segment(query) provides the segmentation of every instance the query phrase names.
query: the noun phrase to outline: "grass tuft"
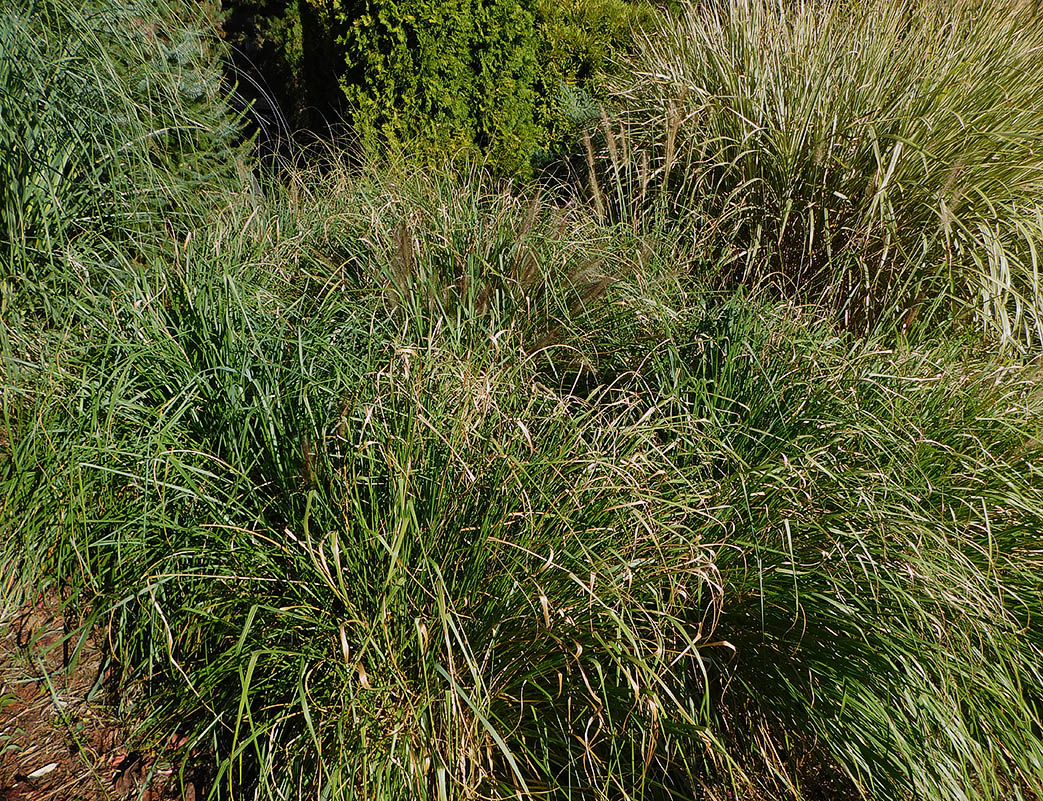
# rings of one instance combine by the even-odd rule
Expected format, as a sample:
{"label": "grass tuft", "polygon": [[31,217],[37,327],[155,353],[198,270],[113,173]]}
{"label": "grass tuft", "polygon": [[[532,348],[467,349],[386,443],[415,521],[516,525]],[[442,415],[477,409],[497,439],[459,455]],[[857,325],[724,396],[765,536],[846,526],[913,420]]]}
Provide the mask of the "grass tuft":
{"label": "grass tuft", "polygon": [[1039,203],[1043,169],[1039,140],[1043,134],[1043,81],[1036,66],[1043,41],[1043,22],[1033,4],[1003,0],[905,3],[892,0],[780,3],[757,0],[730,0],[722,3],[692,3],[641,39],[640,53],[612,90],[619,117],[604,126],[607,196],[625,217],[666,213],[714,254],[726,285],[767,283],[801,299],[826,303],[855,331],[928,328],[954,318],[974,323],[1009,344],[1033,350],[1043,341],[1043,289],[1039,277],[1043,216]]}

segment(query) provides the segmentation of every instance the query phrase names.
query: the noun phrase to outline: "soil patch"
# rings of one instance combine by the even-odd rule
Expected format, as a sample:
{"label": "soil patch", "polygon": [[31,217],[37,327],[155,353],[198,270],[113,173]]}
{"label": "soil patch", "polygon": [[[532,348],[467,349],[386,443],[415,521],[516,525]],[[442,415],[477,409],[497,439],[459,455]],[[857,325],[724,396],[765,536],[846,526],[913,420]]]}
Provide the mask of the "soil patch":
{"label": "soil patch", "polygon": [[118,717],[112,693],[107,689],[104,651],[88,637],[73,660],[74,650],[57,604],[42,602],[0,622],[0,801],[56,800],[103,801],[130,799],[145,801],[194,800],[205,795],[191,777],[179,777],[174,756],[180,743],[174,737],[164,749],[148,748],[133,740],[129,726]]}

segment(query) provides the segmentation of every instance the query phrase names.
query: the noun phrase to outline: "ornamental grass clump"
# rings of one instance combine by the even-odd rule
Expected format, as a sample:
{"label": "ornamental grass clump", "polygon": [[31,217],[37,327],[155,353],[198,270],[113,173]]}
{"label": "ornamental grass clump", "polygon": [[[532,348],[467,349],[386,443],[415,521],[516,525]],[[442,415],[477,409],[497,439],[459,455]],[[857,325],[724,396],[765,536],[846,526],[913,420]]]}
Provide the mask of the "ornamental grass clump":
{"label": "ornamental grass clump", "polygon": [[1043,601],[1038,574],[1043,556],[1038,533],[1043,525],[1040,423],[1043,419],[1038,368],[1020,369],[974,352],[969,342],[948,342],[914,351],[823,334],[830,326],[814,315],[793,325],[791,308],[751,314],[748,309],[717,325],[725,338],[704,337],[674,396],[702,418],[700,437],[672,452],[674,462],[703,499],[708,520],[700,541],[718,543],[714,560],[721,587],[721,612],[713,637],[731,644],[730,660],[718,660],[719,694],[713,698],[715,731],[733,757],[771,797],[844,797],[830,764],[872,798],[978,799],[1033,798],[1043,784],[1043,746],[1039,739],[1043,645],[1036,623]]}
{"label": "ornamental grass clump", "polygon": [[[818,309],[723,298],[668,281],[669,269],[647,257],[597,293],[585,292],[578,252],[589,248],[627,265],[633,237],[576,217],[561,240],[540,233],[562,211],[518,201],[474,176],[435,179],[419,174],[297,187],[267,213],[230,208],[163,269],[126,264],[108,274],[126,304],[81,302],[82,349],[66,351],[61,390],[35,399],[38,412],[13,418],[12,457],[2,474],[9,539],[2,558],[34,587],[61,586],[90,624],[105,627],[117,675],[146,731],[167,737],[172,726],[214,759],[216,796],[353,798],[602,797],[690,798],[730,791],[772,797],[1030,798],[1043,787],[1039,710],[1043,643],[1032,621],[1042,612],[1042,402],[1034,369],[999,362],[967,341],[896,350],[840,332]],[[517,282],[514,257],[531,235],[539,245],[529,277]],[[487,303],[468,303],[464,285],[489,292]],[[569,314],[576,323],[564,338],[547,336]],[[392,224],[409,218],[410,247]]]}
{"label": "ornamental grass clump", "polygon": [[940,320],[971,321],[1009,343],[1033,349],[1043,341],[1043,294],[1039,262],[1043,230],[1043,73],[1037,68],[1043,41],[1043,20],[1031,2],[897,2],[893,0],[779,3],[768,0],[728,0],[722,3],[693,3],[640,40],[640,53],[611,91],[618,117],[607,124],[606,197],[627,217],[658,208],[716,254],[726,284],[764,282],[803,299],[826,302],[854,329],[929,327]]}
{"label": "ornamental grass clump", "polygon": [[[555,239],[539,235],[557,213],[492,190],[475,178],[398,183],[391,173],[381,185],[361,181],[342,191],[336,215],[325,190],[323,211],[289,200],[290,219],[231,210],[182,244],[169,268],[123,262],[107,271],[110,296],[82,297],[60,391],[34,400],[46,414],[16,418],[12,458],[3,475],[11,535],[3,563],[24,577],[18,588],[60,586],[90,626],[104,626],[121,685],[138,688],[136,713],[153,732],[176,726],[216,761],[215,791],[228,798],[247,791],[269,797],[327,792],[335,797],[456,798],[662,786],[692,761],[690,732],[707,751],[694,695],[703,683],[699,656],[716,613],[709,551],[689,535],[683,504],[663,481],[666,454],[644,418],[650,406],[622,377],[609,387],[593,372],[580,393],[576,376],[608,341],[629,352],[657,330],[633,286],[588,291],[590,266],[576,257],[581,250],[629,258],[606,231],[584,220]],[[407,209],[414,245],[379,224],[384,209]],[[554,332],[569,316],[587,329],[581,338]],[[511,325],[524,315],[535,321],[531,330]],[[353,253],[330,248],[351,241]]]}

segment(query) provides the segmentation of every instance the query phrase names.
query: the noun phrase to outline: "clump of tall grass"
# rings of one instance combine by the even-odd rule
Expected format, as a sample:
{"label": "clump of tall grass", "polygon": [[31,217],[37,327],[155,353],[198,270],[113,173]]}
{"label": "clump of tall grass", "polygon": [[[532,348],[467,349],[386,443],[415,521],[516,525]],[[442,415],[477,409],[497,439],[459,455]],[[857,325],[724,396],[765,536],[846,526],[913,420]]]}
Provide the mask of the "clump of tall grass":
{"label": "clump of tall grass", "polygon": [[[65,369],[79,378],[19,421],[4,481],[5,562],[65,588],[106,632],[123,682],[149,689],[136,711],[159,733],[174,725],[217,759],[216,795],[412,798],[529,797],[713,797],[731,790],[799,798],[821,793],[936,799],[1020,798],[1043,785],[1039,716],[1042,642],[1033,624],[1043,605],[1037,532],[1043,521],[1038,378],[950,345],[898,353],[837,333],[813,310],[718,299],[672,286],[667,265],[635,261],[633,237],[576,215],[555,239],[562,210],[524,203],[478,178],[389,173],[384,181],[328,179],[265,211],[228,211],[184,244],[167,267],[126,264],[109,275],[124,303],[101,297],[83,307],[84,343]],[[585,249],[631,267],[599,292],[587,292]],[[590,362],[589,381],[561,380],[578,363],[556,349]],[[572,318],[575,328],[553,338],[554,322]]]}
{"label": "clump of tall grass", "polygon": [[[624,313],[619,292],[575,294],[574,237],[544,241],[516,286],[517,255],[549,213],[463,183],[413,209],[415,248],[404,262],[400,234],[371,227],[368,266],[315,293],[324,263],[313,258],[309,280],[287,289],[277,263],[249,264],[273,253],[268,221],[225,229],[240,245],[201,232],[164,274],[127,267],[118,280],[127,303],[121,312],[100,298],[85,319],[90,345],[77,358],[84,377],[75,393],[47,399],[45,416],[20,426],[5,482],[14,507],[30,512],[11,528],[17,545],[6,554],[27,573],[63,582],[107,627],[125,678],[170,687],[153,701],[163,725],[176,718],[198,739],[208,738],[220,762],[219,791],[230,795],[254,787],[265,797],[325,791],[336,797],[443,798],[549,792],[612,792],[663,785],[665,767],[692,759],[680,731],[700,732],[689,691],[700,683],[699,649],[713,614],[709,552],[691,536],[678,499],[661,484],[666,455],[642,417],[648,405],[630,391],[563,392],[542,351],[578,348],[566,340],[536,341],[511,321],[542,307],[545,319],[598,320],[595,305],[610,306],[603,328]],[[349,221],[416,200],[390,177],[381,197],[373,184],[342,193],[340,217]],[[442,213],[481,208],[487,227],[447,224],[476,238],[463,243],[439,237]],[[28,476],[42,469],[51,481],[36,487]],[[325,213],[313,223],[338,227],[339,217]],[[470,304],[465,285],[489,296]],[[501,249],[505,259],[466,258]],[[611,239],[590,243],[612,255]],[[395,247],[382,263],[385,234]]]}
{"label": "clump of tall grass", "polygon": [[612,91],[619,119],[607,122],[608,190],[594,190],[628,217],[657,206],[717,254],[729,283],[766,282],[807,300],[825,301],[856,328],[929,326],[942,319],[969,319],[1008,342],[1035,349],[1043,339],[1043,285],[1040,280],[1043,168],[1043,75],[1037,67],[1043,47],[1043,21],[1033,4],[1003,0],[896,2],[729,0],[719,3],[692,3],[641,40],[641,53]]}
{"label": "clump of tall grass", "polygon": [[711,519],[700,539],[721,543],[713,562],[720,578],[721,616],[713,637],[730,643],[735,653],[720,667],[719,734],[774,794],[809,792],[805,746],[817,743],[871,798],[1032,798],[1041,787],[1040,693],[1043,644],[1034,622],[1043,600],[1038,574],[1043,553],[1036,533],[1043,524],[1039,374],[962,353],[966,342],[950,342],[917,352],[821,335],[814,320],[782,322],[782,308],[763,316],[739,315],[727,336],[715,342],[709,336],[680,396],[699,401],[701,438],[674,459],[697,485]]}
{"label": "clump of tall grass", "polygon": [[117,304],[118,274],[127,261],[158,262],[189,232],[240,196],[248,177],[247,147],[223,80],[215,23],[216,5],[142,1],[32,2],[17,0],[0,8],[0,240],[0,365],[2,411],[0,447],[5,449],[48,392],[60,394],[67,354],[82,352],[88,331],[84,315],[104,297]]}

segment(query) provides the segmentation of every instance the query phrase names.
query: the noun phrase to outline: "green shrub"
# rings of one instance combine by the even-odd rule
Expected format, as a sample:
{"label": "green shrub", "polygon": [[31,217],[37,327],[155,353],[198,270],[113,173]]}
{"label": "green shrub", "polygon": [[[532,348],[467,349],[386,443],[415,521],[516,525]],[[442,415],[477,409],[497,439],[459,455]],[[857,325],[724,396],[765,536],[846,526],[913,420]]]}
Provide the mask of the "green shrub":
{"label": "green shrub", "polygon": [[459,0],[449,3],[426,0],[377,0],[327,3],[311,0],[302,7],[315,24],[311,36],[305,31],[304,52],[334,50],[341,60],[341,81],[353,126],[369,152],[405,145],[436,160],[463,152],[482,155],[501,174],[528,174],[534,161],[545,162],[568,150],[582,126],[598,113],[600,72],[608,67],[613,54],[630,46],[634,28],[649,24],[654,14],[648,3],[613,0]]}
{"label": "green shrub", "polygon": [[537,132],[533,109],[533,86],[536,69],[536,33],[530,0],[458,0],[448,3],[429,0],[372,0],[366,3],[340,3],[334,17],[343,33],[339,39],[347,66],[342,81],[357,132],[368,149],[378,144],[414,142],[429,152],[446,147],[453,151],[480,146],[502,167],[512,173],[523,167],[536,142]]}
{"label": "green shrub", "polygon": [[1038,256],[1043,249],[1043,71],[1038,70],[1043,21],[1029,3],[965,0],[779,3],[766,0],[697,3],[640,40],[641,53],[612,89],[624,136],[612,138],[606,197],[629,218],[641,209],[662,208],[725,263],[728,283],[768,283],[805,299],[826,301],[855,328],[929,326],[945,319],[970,317],[1008,342],[1035,349],[1043,339],[1043,293]]}
{"label": "green shrub", "polygon": [[615,60],[633,48],[635,32],[651,27],[657,14],[648,3],[623,0],[538,0],[537,19],[540,43],[538,54],[540,67],[537,78],[537,116],[545,126],[545,136],[541,143],[541,160],[548,160],[567,154],[579,134],[601,116],[601,103],[606,99],[602,75],[615,69]]}

